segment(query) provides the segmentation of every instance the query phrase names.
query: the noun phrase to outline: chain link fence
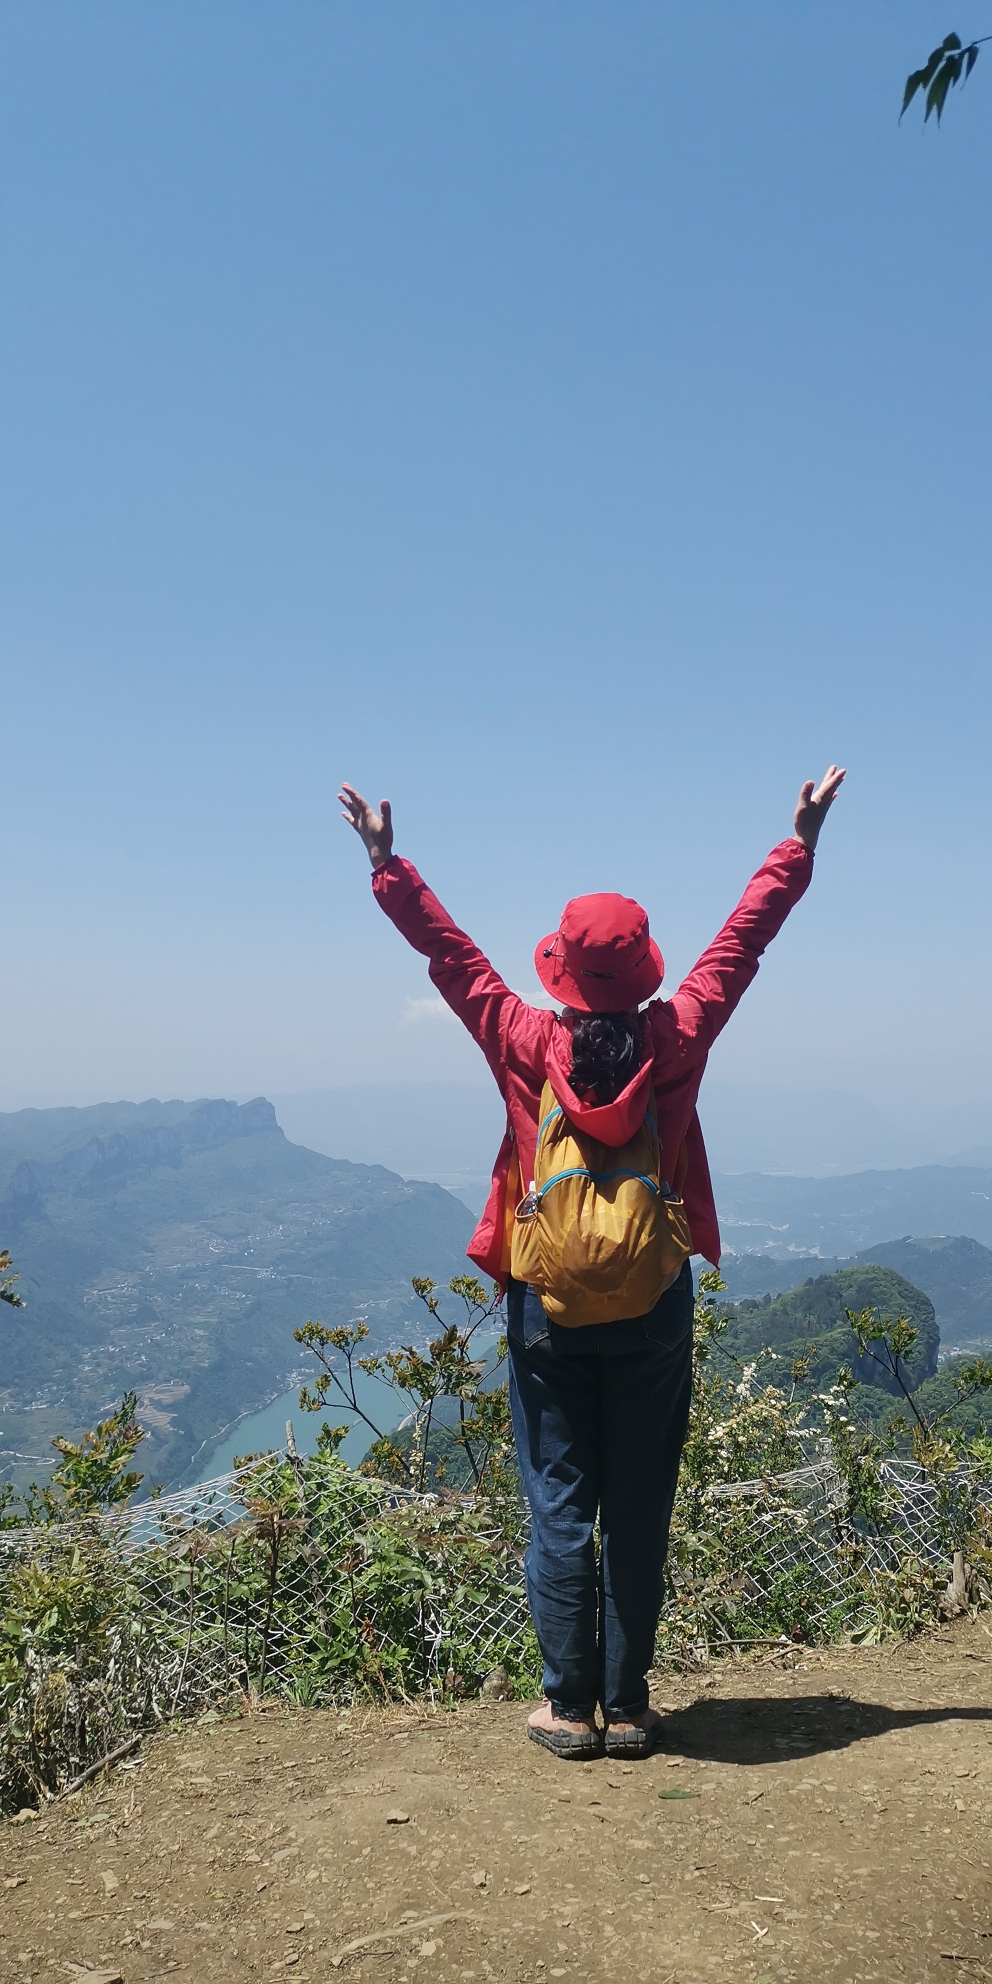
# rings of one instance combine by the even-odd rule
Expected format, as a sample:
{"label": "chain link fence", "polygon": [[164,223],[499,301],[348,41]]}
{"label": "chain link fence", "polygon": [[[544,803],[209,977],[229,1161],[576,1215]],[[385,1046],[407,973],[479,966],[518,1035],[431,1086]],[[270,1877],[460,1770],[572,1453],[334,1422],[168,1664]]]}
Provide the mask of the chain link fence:
{"label": "chain link fence", "polygon": [[[523,1568],[527,1515],[511,1499],[498,1506],[453,1495],[422,1496],[366,1478],[330,1454],[309,1459],[277,1452],[206,1484],[83,1521],[0,1530],[0,1790],[5,1808],[64,1783],[136,1729],[218,1707],[234,1695],[278,1694],[303,1703],[346,1704],[358,1698],[474,1693],[497,1666],[520,1695],[539,1689],[540,1662],[527,1610]],[[764,1480],[728,1482],[680,1497],[673,1524],[668,1597],[659,1635],[659,1659],[699,1660],[720,1649],[779,1637],[818,1642],[844,1636],[868,1638],[899,1630],[925,1593],[934,1616],[951,1573],[954,1536],[989,1522],[986,1482],[962,1467],[938,1487],[911,1461],[880,1462],[868,1496],[855,1497],[833,1461],[825,1459]]]}
{"label": "chain link fence", "polygon": [[[826,1439],[821,1459],[769,1477],[713,1484],[695,1495],[683,1493],[677,1501],[669,1560],[668,1599],[660,1628],[660,1649],[702,1658],[721,1647],[782,1636],[800,1643],[825,1643],[842,1638],[864,1642],[915,1630],[969,1601],[988,1602],[992,1595],[989,1578],[990,1492],[988,1470],[966,1465],[949,1468],[935,1480],[913,1461],[882,1457],[852,1476],[841,1471]],[[960,1542],[971,1539],[977,1561],[962,1570]]]}

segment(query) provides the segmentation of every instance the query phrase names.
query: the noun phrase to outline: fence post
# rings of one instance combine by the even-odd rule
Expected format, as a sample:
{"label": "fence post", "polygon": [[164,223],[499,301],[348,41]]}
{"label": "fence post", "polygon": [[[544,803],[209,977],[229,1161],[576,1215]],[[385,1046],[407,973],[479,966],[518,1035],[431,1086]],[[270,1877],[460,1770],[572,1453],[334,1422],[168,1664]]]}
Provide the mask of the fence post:
{"label": "fence post", "polygon": [[328,1627],[320,1575],[319,1551],[313,1537],[309,1507],[306,1498],[304,1464],[296,1446],[292,1422],[286,1421],[286,1438],[287,1454],[293,1469],[301,1511],[304,1542],[304,1552],[311,1575],[315,1609],[321,1633],[327,1638]]}

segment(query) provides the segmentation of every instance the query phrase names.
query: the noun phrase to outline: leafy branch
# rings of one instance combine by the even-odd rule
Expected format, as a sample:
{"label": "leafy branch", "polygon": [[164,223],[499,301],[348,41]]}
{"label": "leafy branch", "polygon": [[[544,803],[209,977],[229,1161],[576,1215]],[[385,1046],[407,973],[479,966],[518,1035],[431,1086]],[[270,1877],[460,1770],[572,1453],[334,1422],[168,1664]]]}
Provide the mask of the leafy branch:
{"label": "leafy branch", "polygon": [[59,1435],[51,1443],[62,1457],[51,1475],[51,1488],[41,1491],[41,1498],[52,1519],[64,1514],[74,1515],[123,1506],[142,1482],[143,1476],[127,1466],[147,1434],[137,1421],[138,1395],[130,1390],[110,1417],[82,1435],[77,1444]]}
{"label": "leafy branch", "polygon": [[856,1337],[860,1354],[878,1365],[894,1380],[910,1408],[921,1432],[927,1436],[931,1430],[917,1407],[903,1370],[903,1361],[916,1344],[919,1333],[906,1317],[900,1316],[894,1322],[887,1317],[880,1317],[878,1311],[869,1307],[859,1311],[847,1310],[847,1319]]}
{"label": "leafy branch", "polygon": [[15,1292],[15,1285],[20,1276],[13,1271],[11,1255],[7,1250],[0,1250],[0,1299],[15,1308],[25,1308],[24,1300]]}
{"label": "leafy branch", "polygon": [[956,33],[949,33],[937,48],[933,50],[922,68],[911,73],[906,81],[900,120],[919,91],[925,93],[925,123],[935,111],[939,124],[950,89],[967,81],[978,58],[980,46],[992,36],[979,37],[965,47]]}

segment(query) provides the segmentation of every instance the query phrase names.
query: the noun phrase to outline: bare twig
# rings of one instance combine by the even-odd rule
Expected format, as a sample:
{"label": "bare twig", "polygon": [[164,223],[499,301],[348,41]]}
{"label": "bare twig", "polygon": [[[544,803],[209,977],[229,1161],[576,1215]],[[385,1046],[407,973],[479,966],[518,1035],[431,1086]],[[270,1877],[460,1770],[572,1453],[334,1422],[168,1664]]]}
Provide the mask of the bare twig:
{"label": "bare twig", "polygon": [[92,1764],[68,1783],[57,1796],[62,1798],[72,1795],[88,1781],[99,1774],[102,1770],[111,1766],[139,1746],[143,1739],[142,1733],[138,1733]]}
{"label": "bare twig", "polygon": [[346,1956],[371,1946],[375,1943],[411,1934],[458,1920],[470,1920],[475,1919],[470,1911],[458,1910],[402,1922],[353,1940],[340,1948],[330,1960],[333,1967],[339,1967]]}

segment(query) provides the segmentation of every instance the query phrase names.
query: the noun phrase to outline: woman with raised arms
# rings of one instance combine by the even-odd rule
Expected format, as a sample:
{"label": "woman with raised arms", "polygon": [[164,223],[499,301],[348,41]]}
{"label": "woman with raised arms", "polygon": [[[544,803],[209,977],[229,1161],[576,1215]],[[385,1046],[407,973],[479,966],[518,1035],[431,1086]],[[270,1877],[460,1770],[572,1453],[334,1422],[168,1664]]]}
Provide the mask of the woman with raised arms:
{"label": "woman with raised arms", "polygon": [[670,999],[656,998],[665,967],[642,906],[621,894],[573,898],[534,954],[538,978],[561,1010],[535,1009],[514,993],[441,905],[409,861],[394,854],[390,802],[376,811],[347,783],[340,794],[345,816],[369,851],[374,897],[412,947],[428,958],[430,979],[482,1049],[506,1103],[507,1125],[485,1210],[467,1252],[473,1263],[505,1287],[513,1428],[533,1525],[525,1564],[530,1608],[544,1663],[545,1702],[529,1717],[528,1735],[561,1757],[646,1756],[658,1741],[661,1717],[648,1705],[648,1678],[663,1595],[667,1541],[691,1391],[693,1290],[689,1255],[719,1262],[719,1232],[696,1101],[709,1050],[756,974],[762,953],[810,883],[816,840],[845,773],[832,765],[817,789],[807,780],[799,795],[792,836],[771,850],[722,929]]}

